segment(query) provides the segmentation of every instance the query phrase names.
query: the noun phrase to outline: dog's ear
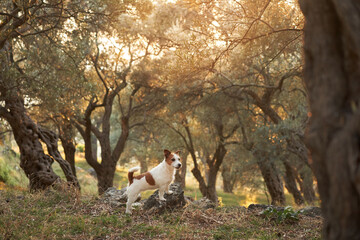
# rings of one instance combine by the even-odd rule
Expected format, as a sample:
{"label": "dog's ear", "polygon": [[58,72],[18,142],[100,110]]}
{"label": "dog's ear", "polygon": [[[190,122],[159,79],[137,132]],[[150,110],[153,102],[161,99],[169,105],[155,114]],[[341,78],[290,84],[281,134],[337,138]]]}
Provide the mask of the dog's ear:
{"label": "dog's ear", "polygon": [[169,150],[165,149],[164,150],[164,154],[165,158],[168,158],[171,153]]}
{"label": "dog's ear", "polygon": [[179,150],[175,152],[178,156],[179,155],[181,151]]}

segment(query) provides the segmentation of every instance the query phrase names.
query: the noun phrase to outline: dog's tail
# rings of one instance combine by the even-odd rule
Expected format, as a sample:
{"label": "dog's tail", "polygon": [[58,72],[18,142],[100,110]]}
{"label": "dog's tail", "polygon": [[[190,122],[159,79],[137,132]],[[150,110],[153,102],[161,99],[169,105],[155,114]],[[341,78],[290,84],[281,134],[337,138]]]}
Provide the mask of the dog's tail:
{"label": "dog's tail", "polygon": [[128,177],[129,185],[132,184],[134,178],[133,174],[135,173],[133,172],[136,172],[140,170],[140,167],[133,167],[135,168],[131,168],[128,172]]}

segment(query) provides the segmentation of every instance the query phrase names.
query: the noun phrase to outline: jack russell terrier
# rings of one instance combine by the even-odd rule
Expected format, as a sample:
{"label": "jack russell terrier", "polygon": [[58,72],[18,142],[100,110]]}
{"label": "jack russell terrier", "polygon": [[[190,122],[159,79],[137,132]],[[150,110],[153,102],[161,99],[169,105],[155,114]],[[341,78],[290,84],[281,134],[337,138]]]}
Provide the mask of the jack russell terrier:
{"label": "jack russell terrier", "polygon": [[131,207],[132,203],[136,200],[140,192],[147,190],[159,188],[159,198],[162,202],[167,200],[163,197],[165,192],[169,194],[173,193],[169,189],[169,184],[173,181],[175,173],[175,169],[180,169],[181,165],[179,153],[180,151],[173,153],[165,149],[164,152],[164,160],[157,166],[149,171],[139,175],[134,176],[134,172],[140,170],[140,167],[136,167],[132,168],[128,171],[128,179],[127,196],[128,198],[126,206],[126,213],[131,215]]}

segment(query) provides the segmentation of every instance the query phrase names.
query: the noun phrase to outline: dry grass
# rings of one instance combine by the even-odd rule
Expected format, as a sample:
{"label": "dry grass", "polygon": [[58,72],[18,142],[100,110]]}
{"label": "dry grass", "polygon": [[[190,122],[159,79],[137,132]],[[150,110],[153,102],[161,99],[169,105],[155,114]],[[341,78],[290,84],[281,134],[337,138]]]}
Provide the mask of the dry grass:
{"label": "dry grass", "polygon": [[132,216],[124,215],[125,207],[114,208],[103,203],[93,196],[80,196],[74,193],[61,193],[54,191],[32,194],[25,191],[15,190],[1,190],[0,195],[0,239],[133,239],[320,239],[322,219],[300,216],[300,220],[294,224],[277,224],[261,217],[255,212],[251,212],[242,207],[227,207],[204,210],[194,208],[190,206],[160,215],[136,209]]}

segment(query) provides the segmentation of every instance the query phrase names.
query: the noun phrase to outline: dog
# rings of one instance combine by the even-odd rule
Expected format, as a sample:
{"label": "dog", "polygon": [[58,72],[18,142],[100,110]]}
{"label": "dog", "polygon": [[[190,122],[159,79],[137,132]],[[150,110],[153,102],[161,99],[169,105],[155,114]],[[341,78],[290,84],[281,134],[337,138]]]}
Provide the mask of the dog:
{"label": "dog", "polygon": [[128,177],[127,198],[126,211],[127,215],[132,213],[131,208],[132,203],[136,200],[140,192],[147,190],[155,189],[159,188],[159,199],[162,201],[167,201],[164,197],[164,193],[170,194],[173,192],[169,190],[169,184],[173,181],[176,169],[180,169],[181,165],[180,156],[179,157],[180,150],[173,153],[166,149],[164,151],[164,160],[157,166],[149,171],[139,175],[134,176],[134,172],[140,171],[140,167],[136,167],[132,168],[128,171]]}

